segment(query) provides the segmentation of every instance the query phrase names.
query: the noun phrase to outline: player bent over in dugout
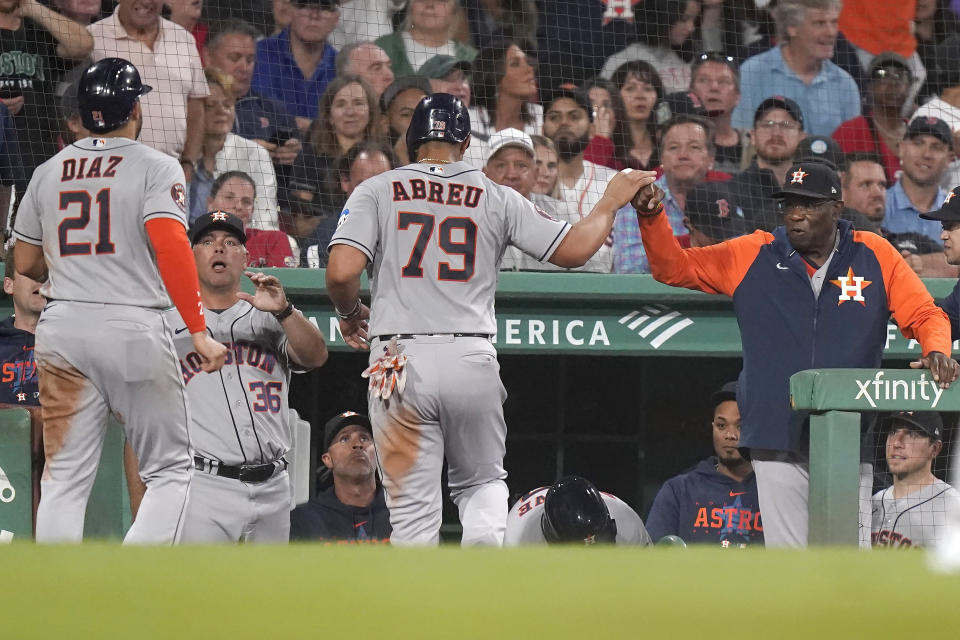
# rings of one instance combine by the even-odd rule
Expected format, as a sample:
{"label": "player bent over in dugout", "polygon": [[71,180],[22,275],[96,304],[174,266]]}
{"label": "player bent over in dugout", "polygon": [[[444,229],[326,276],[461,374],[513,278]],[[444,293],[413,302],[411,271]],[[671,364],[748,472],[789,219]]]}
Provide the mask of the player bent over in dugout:
{"label": "player bent over in dugout", "polygon": [[[502,545],[506,522],[508,493],[503,465],[506,432],[502,404],[506,397],[491,336],[495,333],[494,298],[499,266],[506,247],[511,244],[537,259],[565,267],[581,266],[602,246],[611,229],[617,210],[655,180],[654,172],[633,171],[616,173],[590,214],[573,225],[552,219],[515,191],[495,183],[461,159],[470,144],[470,117],[461,101],[448,93],[436,93],[419,101],[406,134],[407,147],[417,162],[370,178],[358,186],[347,201],[331,243],[326,282],[346,342],[355,349],[370,349],[369,412],[391,518],[393,544],[437,545],[441,520],[441,471],[446,457],[451,496],[458,508],[463,531],[462,545]],[[371,264],[371,309],[359,300],[360,274]]]}

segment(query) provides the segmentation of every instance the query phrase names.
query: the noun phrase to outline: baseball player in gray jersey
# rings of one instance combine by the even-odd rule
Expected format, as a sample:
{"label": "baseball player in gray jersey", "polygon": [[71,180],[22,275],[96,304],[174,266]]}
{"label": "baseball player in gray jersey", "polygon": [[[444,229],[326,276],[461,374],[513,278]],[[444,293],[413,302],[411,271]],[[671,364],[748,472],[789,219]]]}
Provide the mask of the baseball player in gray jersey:
{"label": "baseball player in gray jersey", "polygon": [[[610,232],[617,209],[631,200],[655,178],[652,172],[621,172],[608,185],[606,193],[591,214],[573,226],[548,217],[511,189],[496,184],[461,159],[470,142],[470,120],[465,106],[451,94],[435,93],[418,103],[405,138],[415,163],[366,180],[349,197],[332,240],[326,278],[328,293],[340,317],[340,332],[351,347],[371,349],[369,408],[393,529],[393,544],[437,544],[441,522],[441,469],[446,456],[449,486],[463,526],[462,544],[502,545],[507,512],[507,491],[503,461],[506,429],[501,406],[507,394],[499,378],[499,366],[491,338],[496,331],[494,300],[499,265],[507,245],[512,244],[538,259],[562,266],[579,266],[595,253]],[[360,274],[371,264],[372,313],[359,299]]]}
{"label": "baseball player in gray jersey", "polygon": [[598,491],[590,481],[577,476],[567,476],[553,485],[536,489],[521,497],[511,509],[508,515],[503,546],[515,546],[554,543],[574,543],[585,544],[614,543],[618,545],[651,545],[652,541],[641,518],[629,505],[611,494]]}
{"label": "baseball player in gray jersey", "polygon": [[191,412],[191,435],[194,467],[181,538],[182,543],[257,542],[287,542],[289,538],[290,490],[285,456],[293,445],[288,400],[291,369],[303,370],[325,364],[328,351],[321,331],[292,306],[277,278],[260,273],[246,273],[256,286],[254,296],[240,291],[240,284],[248,259],[243,221],[228,212],[214,211],[197,218],[189,232],[199,277],[200,289],[209,335],[229,348],[225,365],[216,375],[202,374],[199,359],[173,309],[167,315],[168,322],[176,327],[174,340]]}
{"label": "baseball player in gray jersey", "polygon": [[190,332],[201,372],[213,371],[221,367],[227,350],[207,335],[199,298],[197,279],[185,233],[184,174],[175,160],[135,141],[142,123],[139,96],[149,91],[130,62],[110,57],[91,65],[80,78],[78,97],[84,126],[99,137],[85,138],[64,149],[36,170],[20,207],[15,225],[17,272],[44,282],[41,292],[49,301],[37,325],[36,346],[46,459],[36,530],[37,542],[81,541],[86,505],[100,458],[108,413],[113,412],[138,458],[146,490],[137,518],[126,537],[126,542],[171,544],[178,538],[190,475],[188,417],[185,394],[169,325],[163,314],[172,299]]}
{"label": "baseball player in gray jersey", "polygon": [[948,519],[955,518],[960,510],[960,493],[932,474],[932,463],[942,449],[942,420],[938,412],[909,412],[903,411],[886,418],[882,424],[887,431],[886,444],[886,460],[895,484],[873,495],[872,540],[873,546],[899,548],[920,547],[932,547],[943,534]]}

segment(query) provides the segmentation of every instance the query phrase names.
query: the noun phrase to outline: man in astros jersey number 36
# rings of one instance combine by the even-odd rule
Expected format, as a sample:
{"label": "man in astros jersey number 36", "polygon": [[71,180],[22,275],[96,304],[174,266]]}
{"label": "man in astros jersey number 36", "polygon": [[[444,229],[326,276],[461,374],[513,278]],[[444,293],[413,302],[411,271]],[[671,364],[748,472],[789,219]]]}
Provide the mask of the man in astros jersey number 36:
{"label": "man in astros jersey number 36", "polygon": [[[514,245],[537,260],[565,267],[579,267],[597,252],[610,232],[616,212],[655,180],[654,172],[621,171],[608,184],[604,195],[588,215],[573,226],[550,218],[513,190],[499,185],[461,160],[470,143],[470,118],[459,98],[440,92],[419,101],[405,138],[413,163],[370,179],[359,185],[347,201],[331,243],[326,282],[346,342],[355,348],[371,348],[369,411],[393,529],[393,544],[436,545],[441,522],[441,469],[446,456],[449,486],[463,526],[462,544],[502,545],[507,514],[507,490],[503,465],[506,429],[501,406],[506,396],[491,338],[496,331],[494,299],[499,264],[507,245]],[[372,263],[370,310],[359,300],[360,274]]]}

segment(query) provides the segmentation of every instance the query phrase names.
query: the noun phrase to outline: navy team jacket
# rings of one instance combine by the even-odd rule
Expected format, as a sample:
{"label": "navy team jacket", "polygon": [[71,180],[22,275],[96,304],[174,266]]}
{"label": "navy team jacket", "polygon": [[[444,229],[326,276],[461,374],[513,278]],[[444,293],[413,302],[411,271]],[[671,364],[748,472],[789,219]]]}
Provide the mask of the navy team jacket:
{"label": "navy team jacket", "polygon": [[665,215],[640,219],[641,234],[654,278],[663,283],[732,297],[742,339],[743,367],[738,383],[738,402],[742,416],[740,446],[786,451],[800,451],[807,413],[792,411],[789,404],[789,376],[801,370],[815,368],[879,368],[891,314],[906,337],[919,340],[924,354],[934,350],[950,355],[950,328],[945,314],[934,303],[924,285],[891,244],[873,232],[855,231],[847,220],[838,220],[839,243],[818,298],[813,294],[807,264],[792,246],[782,225],[772,233],[759,231],[707,247],[683,249],[677,244]]}
{"label": "navy team jacket", "polygon": [[654,542],[666,535],[677,535],[689,543],[704,543],[728,547],[754,544],[763,546],[763,531],[758,499],[756,479],[752,471],[742,484],[716,470],[717,458],[713,456],[702,461],[689,471],[666,481],[657,494],[646,521],[646,527]]}

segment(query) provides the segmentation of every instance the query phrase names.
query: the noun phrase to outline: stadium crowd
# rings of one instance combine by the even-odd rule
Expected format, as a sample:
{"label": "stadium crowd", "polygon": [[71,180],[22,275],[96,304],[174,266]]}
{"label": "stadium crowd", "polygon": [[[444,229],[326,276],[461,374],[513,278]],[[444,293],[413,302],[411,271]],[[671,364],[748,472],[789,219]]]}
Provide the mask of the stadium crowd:
{"label": "stadium crowd", "polygon": [[[856,229],[885,237],[919,276],[957,278],[959,268],[945,256],[941,221],[920,218],[942,208],[960,179],[960,6],[947,0],[891,1],[876,11],[877,0],[328,0],[277,0],[238,4],[224,0],[0,0],[0,205],[8,235],[33,170],[71,142],[87,137],[76,100],[80,73],[89,63],[112,56],[131,60],[154,91],[142,97],[144,124],[140,141],[177,159],[185,171],[190,223],[217,209],[236,215],[243,227],[249,267],[323,268],[343,204],[361,181],[411,162],[404,135],[417,102],[434,92],[453,93],[469,108],[472,142],[463,158],[493,181],[514,189],[551,217],[574,223],[587,216],[616,172],[626,168],[656,171],[669,226],[681,247],[704,247],[758,230],[772,231],[783,222],[777,201],[795,163],[826,163],[842,183],[843,217]],[[728,545],[763,540],[753,467],[735,449],[739,427],[735,388],[725,385],[715,396],[714,439],[717,455],[663,488],[655,503],[654,540],[669,534]],[[335,416],[324,430],[322,460],[327,470],[321,495],[294,512],[292,537],[387,539],[389,533],[367,417]],[[934,482],[929,463],[940,451],[940,428],[935,420],[902,420],[894,425],[885,451],[895,478],[916,478],[925,487]],[[621,209],[606,244],[577,272],[650,273],[651,267],[633,206]],[[15,272],[8,256],[5,285],[17,313],[0,334],[0,343],[29,344],[39,309],[37,283]],[[672,502],[680,492],[737,490],[747,493],[725,517],[694,510],[686,523]],[[499,268],[519,271],[564,270],[510,248]],[[897,474],[906,447],[922,450],[922,466]],[[4,396],[9,404],[36,403],[35,385]],[[885,527],[886,534],[874,533],[874,542],[899,543]],[[352,447],[366,452],[360,463],[344,453]],[[893,485],[898,500],[910,492]],[[933,444],[913,443],[918,433]]]}

